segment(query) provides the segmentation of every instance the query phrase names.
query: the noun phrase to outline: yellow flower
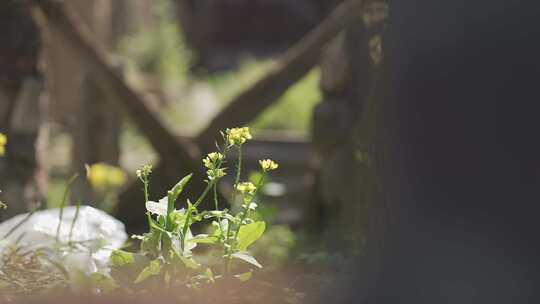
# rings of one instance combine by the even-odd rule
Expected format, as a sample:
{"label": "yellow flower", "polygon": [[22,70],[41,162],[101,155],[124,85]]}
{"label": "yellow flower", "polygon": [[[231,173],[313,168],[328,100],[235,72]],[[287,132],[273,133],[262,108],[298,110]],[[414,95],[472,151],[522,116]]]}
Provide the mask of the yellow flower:
{"label": "yellow flower", "polygon": [[218,152],[211,152],[213,153],[209,153],[205,159],[203,159],[203,162],[206,168],[211,169],[212,169],[216,168],[217,164],[217,162],[221,161],[224,159],[224,155]]}
{"label": "yellow flower", "polygon": [[236,189],[243,194],[247,194],[251,195],[255,194],[255,192],[257,188],[250,182],[243,182],[236,185]]}
{"label": "yellow flower", "polygon": [[226,140],[229,145],[241,145],[247,141],[248,140],[252,139],[252,135],[250,134],[249,127],[243,127],[241,128],[237,128],[227,129],[226,132]]}
{"label": "yellow flower", "polygon": [[212,169],[207,171],[207,173],[209,180],[219,179],[220,178],[226,175],[226,173],[224,169],[220,168],[215,168],[217,169]]}
{"label": "yellow flower", "polygon": [[0,133],[0,156],[3,156],[5,153],[5,146],[7,143],[7,137],[2,133]]}
{"label": "yellow flower", "polygon": [[260,160],[259,162],[262,169],[262,170],[266,172],[274,170],[278,168],[279,166],[277,163],[270,159],[266,159],[264,160]]}
{"label": "yellow flower", "polygon": [[125,183],[126,179],[126,174],[119,168],[103,163],[95,163],[89,167],[88,172],[88,179],[93,188],[97,190],[105,190],[109,188],[116,188],[121,186]]}

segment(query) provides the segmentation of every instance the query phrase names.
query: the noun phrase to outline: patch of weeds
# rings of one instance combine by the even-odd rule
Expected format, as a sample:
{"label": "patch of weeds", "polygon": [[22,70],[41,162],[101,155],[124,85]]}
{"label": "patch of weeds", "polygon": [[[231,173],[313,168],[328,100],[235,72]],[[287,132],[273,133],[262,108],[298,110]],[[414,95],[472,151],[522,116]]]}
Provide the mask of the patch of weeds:
{"label": "patch of weeds", "polygon": [[[208,284],[233,281],[242,282],[250,280],[254,270],[264,267],[250,251],[250,247],[265,233],[266,223],[255,218],[258,201],[258,192],[270,171],[277,169],[278,165],[271,160],[261,160],[260,177],[256,183],[240,180],[242,168],[242,155],[243,145],[252,138],[249,129],[245,127],[228,129],[222,133],[222,142],[216,145],[217,151],[208,154],[203,160],[203,164],[207,171],[206,186],[204,190],[196,200],[186,199],[181,209],[176,208],[177,201],[192,178],[191,174],[186,176],[170,189],[162,199],[156,202],[149,200],[150,179],[152,167],[147,164],[137,171],[137,176],[143,185],[149,231],[142,235],[132,236],[141,241],[139,252],[131,252],[116,250],[111,256],[111,276],[123,289],[140,292],[157,287],[199,289]],[[231,201],[240,200],[240,209],[235,212],[220,208],[217,192],[219,182],[229,172],[227,156],[232,149],[236,150],[237,157],[234,161],[234,182]],[[191,227],[197,223],[208,223],[211,228],[207,234],[193,234]],[[205,259],[200,259],[193,254],[197,246],[205,246],[211,254]],[[214,201],[214,210],[199,210],[199,206],[207,197]]]}

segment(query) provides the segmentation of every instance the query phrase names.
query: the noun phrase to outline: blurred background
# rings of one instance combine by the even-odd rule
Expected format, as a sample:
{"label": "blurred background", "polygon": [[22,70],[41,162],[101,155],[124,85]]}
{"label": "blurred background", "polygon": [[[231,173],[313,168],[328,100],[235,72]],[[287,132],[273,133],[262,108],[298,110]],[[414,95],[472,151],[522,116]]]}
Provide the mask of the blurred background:
{"label": "blurred background", "polygon": [[[268,256],[283,258],[298,244],[338,244],[350,252],[360,251],[362,236],[354,226],[367,224],[362,220],[374,184],[370,159],[374,112],[368,105],[376,99],[377,72],[382,58],[381,39],[388,8],[383,1],[365,1],[353,11],[343,8],[328,18],[341,1],[290,0],[123,0],[23,1],[7,0],[0,3],[0,131],[8,136],[5,157],[0,158],[0,187],[3,199],[10,206],[1,216],[6,219],[18,213],[60,205],[69,179],[76,173],[83,177],[91,167],[89,177],[75,179],[68,202],[74,204],[79,201],[108,211],[124,222],[129,232],[145,230],[144,201],[134,170],[146,163],[153,163],[151,198],[156,199],[187,173],[204,174],[200,158],[213,150],[221,129],[248,125],[255,139],[246,146],[244,179],[252,179],[260,158],[273,158],[281,167],[264,186],[261,216],[274,224],[260,248],[274,248]],[[317,242],[306,241],[313,235]],[[326,257],[314,255],[315,261]],[[226,180],[223,189],[233,181]]]}
{"label": "blurred background", "polygon": [[[412,302],[501,303],[528,303],[537,288],[539,165],[537,82],[538,34],[538,9],[532,4],[490,1],[476,5],[455,1],[393,2],[391,19],[385,0],[70,0],[1,0],[0,5],[0,133],[6,134],[5,155],[0,158],[0,198],[9,208],[0,214],[1,220],[33,209],[59,206],[69,179],[75,174],[82,176],[74,182],[68,203],[82,202],[108,211],[123,222],[130,233],[146,229],[142,191],[133,172],[143,164],[152,162],[151,198],[156,200],[187,173],[193,172],[197,181],[206,176],[200,159],[213,150],[220,130],[248,125],[255,137],[246,147],[243,180],[253,179],[259,158],[272,158],[281,166],[263,188],[259,215],[272,225],[256,249],[264,265],[283,265],[284,261],[301,261],[319,271],[301,271],[299,282],[319,290],[317,283],[327,279],[321,273],[343,274],[351,292],[361,294],[354,283],[385,299],[376,303],[395,303],[395,299],[408,299]],[[202,184],[191,183],[188,196],[200,194]],[[219,194],[226,198],[231,181],[226,178]],[[334,303],[337,289],[327,294]],[[361,275],[346,277],[361,268]]]}

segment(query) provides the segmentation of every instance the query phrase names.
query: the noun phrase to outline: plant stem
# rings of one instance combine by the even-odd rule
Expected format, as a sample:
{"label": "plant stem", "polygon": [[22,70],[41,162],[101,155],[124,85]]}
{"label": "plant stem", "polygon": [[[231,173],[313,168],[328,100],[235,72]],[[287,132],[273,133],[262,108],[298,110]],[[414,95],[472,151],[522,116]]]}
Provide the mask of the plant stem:
{"label": "plant stem", "polygon": [[214,197],[215,210],[218,211],[219,207],[218,209],[218,205],[217,188],[217,183],[215,183],[213,187]]}
{"label": "plant stem", "polygon": [[235,181],[233,185],[233,191],[231,199],[231,204],[232,206],[235,202],[235,200],[237,192],[236,185],[239,183],[241,174],[242,162],[242,145],[241,145],[239,146],[238,147],[238,156],[236,168],[236,174]]}
{"label": "plant stem", "polygon": [[[242,164],[242,145],[238,145],[238,156],[236,169],[236,174],[235,181],[233,186],[235,186],[239,183],[241,174]],[[229,275],[231,259],[229,250],[225,247],[225,274],[223,274],[227,277]],[[229,243],[230,239],[230,232],[232,223],[228,220],[228,226],[226,234],[226,238],[225,243]],[[234,187],[231,202],[233,204],[234,204],[236,196],[238,190]]]}
{"label": "plant stem", "polygon": [[[147,176],[145,176],[145,177],[141,179],[143,183],[144,186],[143,191],[144,189],[145,203],[149,201],[149,181]],[[152,230],[152,225],[151,221],[152,221],[150,212],[147,211],[146,213],[150,230]]]}
{"label": "plant stem", "polygon": [[[246,219],[249,212],[249,206],[253,201],[253,197],[249,202],[245,202],[245,206],[243,215],[242,216],[237,228],[234,232],[234,236],[233,240],[237,240],[238,236],[240,230],[243,225],[244,220]],[[262,186],[266,177],[267,173],[268,172],[263,172],[263,174],[259,180],[257,187],[253,196],[254,197],[256,196],[259,190]],[[230,255],[228,255],[226,260],[226,264],[225,268],[227,272],[230,267],[231,260]],[[227,242],[229,239],[229,231],[230,229],[228,229],[227,234]],[[230,228],[230,223],[228,227],[229,228]]]}
{"label": "plant stem", "polygon": [[69,180],[66,186],[66,188],[63,194],[63,196],[60,207],[59,216],[59,222],[57,227],[56,236],[56,240],[58,243],[60,233],[61,225],[63,218],[63,213],[66,203],[67,197],[73,183],[78,176],[78,173],[75,173]]}
{"label": "plant stem", "polygon": [[145,202],[149,201],[149,182],[147,178],[146,178],[143,180],[144,188]]}
{"label": "plant stem", "polygon": [[255,190],[254,197],[258,194],[259,191],[262,187],[266,178],[267,174],[267,172],[265,171],[263,171],[261,178],[260,178]]}
{"label": "plant stem", "polygon": [[76,221],[77,221],[79,214],[81,204],[81,200],[78,200],[77,202],[75,214],[71,224],[71,225],[68,239],[70,243],[71,242],[72,236]]}
{"label": "plant stem", "polygon": [[241,144],[238,148],[238,155],[237,170],[236,175],[235,184],[238,184],[240,179],[242,164],[242,146]]}
{"label": "plant stem", "polygon": [[8,237],[13,233],[26,222],[27,222],[34,213],[35,212],[35,208],[34,210],[30,211],[24,218],[15,225],[4,235],[0,238],[0,240],[2,240]]}
{"label": "plant stem", "polygon": [[[225,257],[224,265],[225,271],[224,275],[226,279],[229,275],[230,271],[230,261],[231,263],[230,249],[228,249],[225,245],[224,249]],[[232,224],[231,221],[227,220],[228,222],[226,234],[225,244],[227,244],[229,241],[230,229]]]}
{"label": "plant stem", "polygon": [[207,186],[204,190],[200,197],[198,199],[193,205],[194,208],[197,208],[204,199],[212,187],[216,184],[217,180],[215,179],[211,181],[210,181]]}
{"label": "plant stem", "polygon": [[210,181],[199,198],[198,199],[193,205],[188,207],[186,211],[186,218],[183,229],[182,228],[181,243],[181,247],[182,251],[184,250],[185,242],[185,238],[187,231],[189,227],[189,220],[190,222],[192,212],[194,211],[203,200],[206,196],[210,189],[216,184],[217,180],[218,179],[213,179],[215,180]]}

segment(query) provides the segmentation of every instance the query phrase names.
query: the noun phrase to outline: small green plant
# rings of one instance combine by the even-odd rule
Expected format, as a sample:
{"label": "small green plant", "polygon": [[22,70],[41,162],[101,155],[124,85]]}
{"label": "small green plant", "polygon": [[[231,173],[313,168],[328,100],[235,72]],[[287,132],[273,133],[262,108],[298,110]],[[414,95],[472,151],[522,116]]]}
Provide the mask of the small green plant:
{"label": "small green plant", "polygon": [[[182,208],[176,210],[176,203],[193,174],[187,175],[171,188],[163,198],[156,202],[149,199],[150,178],[152,170],[151,165],[145,165],[136,173],[143,185],[149,227],[149,231],[141,235],[134,235],[133,238],[141,240],[140,251],[136,253],[119,250],[114,251],[111,256],[111,274],[116,281],[131,289],[140,283],[149,287],[156,286],[197,288],[202,284],[230,280],[248,281],[252,274],[252,267],[261,268],[263,267],[248,250],[250,246],[262,236],[266,228],[265,222],[256,220],[251,216],[257,207],[257,193],[269,172],[278,168],[277,164],[270,159],[260,161],[261,173],[257,184],[240,180],[242,168],[242,147],[251,137],[248,127],[228,129],[222,133],[222,144],[216,144],[218,151],[210,153],[203,159],[203,164],[207,171],[206,188],[194,202],[187,198]],[[236,149],[237,155],[235,162],[235,176],[231,202],[240,200],[240,208],[236,213],[226,209],[221,209],[217,194],[218,184],[227,173],[227,156],[232,149]],[[203,244],[217,252],[217,258],[213,262],[197,260],[193,253],[196,247]],[[211,225],[211,233],[192,235],[192,225],[203,222]],[[199,211],[200,204],[207,198],[213,196],[214,210]],[[242,268],[237,261],[248,266]]]}

